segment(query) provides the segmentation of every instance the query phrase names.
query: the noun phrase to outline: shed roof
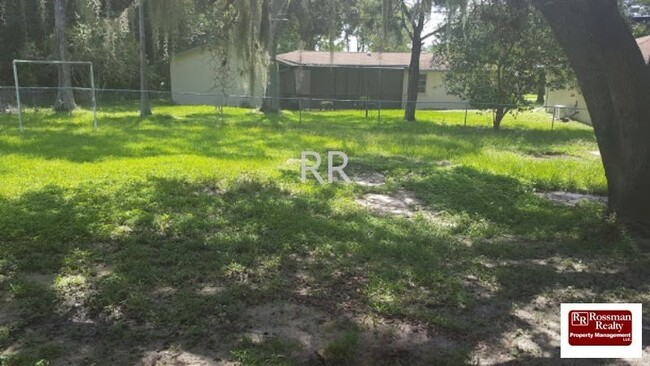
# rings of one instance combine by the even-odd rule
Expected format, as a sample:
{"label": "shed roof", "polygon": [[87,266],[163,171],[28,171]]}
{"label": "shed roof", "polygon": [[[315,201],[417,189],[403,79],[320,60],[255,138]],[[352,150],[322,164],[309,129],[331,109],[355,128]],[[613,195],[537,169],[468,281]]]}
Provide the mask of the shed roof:
{"label": "shed roof", "polygon": [[[277,55],[276,58],[279,62],[292,66],[329,67],[355,67],[378,68],[408,68],[410,61],[411,54],[406,52],[402,53],[388,52],[381,53],[377,52],[335,52],[331,53],[326,51],[304,51],[299,50]],[[446,70],[446,67],[441,60],[430,53],[422,53],[420,57],[420,68],[423,70]]]}

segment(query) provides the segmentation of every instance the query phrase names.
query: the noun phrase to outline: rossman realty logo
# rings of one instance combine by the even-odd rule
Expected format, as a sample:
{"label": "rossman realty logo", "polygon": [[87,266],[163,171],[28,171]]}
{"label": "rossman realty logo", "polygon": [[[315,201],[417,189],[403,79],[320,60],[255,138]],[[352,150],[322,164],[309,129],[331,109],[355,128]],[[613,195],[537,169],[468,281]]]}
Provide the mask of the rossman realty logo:
{"label": "rossman realty logo", "polygon": [[561,304],[561,358],[642,358],[642,325],[641,304]]}

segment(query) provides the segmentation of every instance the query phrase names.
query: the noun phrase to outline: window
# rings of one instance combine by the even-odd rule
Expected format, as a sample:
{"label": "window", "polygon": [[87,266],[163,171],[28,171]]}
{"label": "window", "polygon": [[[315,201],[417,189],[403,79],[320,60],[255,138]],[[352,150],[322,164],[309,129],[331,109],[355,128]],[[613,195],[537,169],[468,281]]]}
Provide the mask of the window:
{"label": "window", "polygon": [[419,75],[418,84],[418,92],[421,93],[425,93],[426,91],[426,87],[427,75],[425,74],[421,74]]}

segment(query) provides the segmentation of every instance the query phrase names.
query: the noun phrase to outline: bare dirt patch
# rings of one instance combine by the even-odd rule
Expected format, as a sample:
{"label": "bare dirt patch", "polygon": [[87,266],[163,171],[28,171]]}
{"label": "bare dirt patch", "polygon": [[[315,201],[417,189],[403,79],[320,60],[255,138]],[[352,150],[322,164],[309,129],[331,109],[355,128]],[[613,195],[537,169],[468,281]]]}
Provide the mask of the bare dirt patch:
{"label": "bare dirt patch", "polygon": [[357,336],[358,342],[354,348],[354,356],[347,361],[357,364],[375,364],[379,361],[384,362],[388,360],[410,362],[431,359],[439,352],[456,349],[458,345],[438,334],[432,332],[425,324],[413,323],[396,319],[388,319],[372,315],[337,314],[324,311],[312,306],[287,302],[274,302],[249,308],[246,313],[246,336],[255,344],[261,344],[270,339],[282,339],[298,343],[302,347],[290,357],[299,362],[318,362],[326,364],[339,361],[329,359],[328,348],[348,332],[354,332]]}
{"label": "bare dirt patch", "polygon": [[385,184],[386,179],[384,175],[380,173],[376,172],[357,172],[359,173],[354,173],[349,177],[353,182],[362,186],[372,187],[377,186],[381,186]]}
{"label": "bare dirt patch", "polygon": [[428,221],[446,227],[453,227],[457,224],[443,215],[443,213],[429,211],[424,207],[423,203],[416,198],[412,193],[404,190],[399,190],[392,194],[384,194],[368,193],[356,200],[357,203],[374,213],[382,215],[396,216],[408,218],[412,218],[419,215]]}
{"label": "bare dirt patch", "polygon": [[211,366],[232,365],[236,365],[236,363],[219,360],[215,360],[203,355],[194,354],[189,352],[178,350],[167,350],[163,351],[148,352],[139,364],[141,366]]}
{"label": "bare dirt patch", "polygon": [[287,302],[275,302],[256,306],[248,309],[245,317],[247,330],[245,335],[251,339],[253,343],[258,344],[270,338],[279,338],[293,340],[300,344],[305,358],[324,348],[328,342],[326,329],[328,324],[331,325],[332,319],[329,315],[313,307]]}
{"label": "bare dirt patch", "polygon": [[512,362],[518,359],[526,358],[535,359],[559,359],[560,336],[559,332],[560,326],[557,314],[559,308],[545,296],[538,296],[529,303],[513,307],[509,312],[509,318],[500,320],[506,322],[507,331],[494,340],[481,342],[473,349],[473,361],[482,365],[491,365]]}
{"label": "bare dirt patch", "polygon": [[389,319],[373,316],[366,316],[354,320],[364,329],[360,337],[361,359],[379,359],[388,364],[399,364],[403,362],[415,362],[419,360],[431,360],[438,354],[457,349],[460,345],[433,331],[424,324],[410,322],[398,319]]}
{"label": "bare dirt patch", "polygon": [[[344,168],[344,172],[352,182],[361,186],[372,187],[383,186],[386,182],[386,177],[381,172],[376,171],[374,167],[364,165],[357,162],[351,162]],[[334,181],[343,181],[336,172],[334,175]]]}
{"label": "bare dirt patch", "polygon": [[607,204],[607,197],[588,194],[573,193],[571,192],[556,191],[554,192],[539,192],[535,194],[538,196],[549,200],[554,203],[570,207],[575,207],[584,201],[598,203],[603,205]]}
{"label": "bare dirt patch", "polygon": [[363,196],[359,199],[355,201],[373,212],[381,214],[400,216],[410,218],[415,214],[420,203],[412,194],[401,189],[392,195],[370,193]]}

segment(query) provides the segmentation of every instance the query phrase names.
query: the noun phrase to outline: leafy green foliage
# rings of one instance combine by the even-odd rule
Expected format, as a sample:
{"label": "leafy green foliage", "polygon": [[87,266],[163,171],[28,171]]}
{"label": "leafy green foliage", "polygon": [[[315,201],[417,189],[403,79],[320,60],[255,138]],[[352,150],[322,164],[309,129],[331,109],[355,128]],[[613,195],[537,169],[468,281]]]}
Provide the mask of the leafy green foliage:
{"label": "leafy green foliage", "polygon": [[541,79],[548,80],[551,87],[558,88],[566,84],[570,78],[570,69],[541,15],[527,1],[492,0],[473,5],[469,12],[463,27],[459,20],[453,24],[447,39],[448,43],[442,45],[439,50],[444,53],[450,69],[446,76],[446,84],[450,92],[471,102],[474,107],[485,110],[493,110],[494,116],[493,122],[494,128],[498,129],[503,118],[507,113],[529,109],[533,104],[526,98],[526,94],[536,90]]}
{"label": "leafy green foliage", "polygon": [[[53,7],[41,0],[0,0],[0,49],[0,85],[11,85],[13,80],[11,69],[11,63],[13,59],[46,59],[54,52],[54,37],[52,33]],[[48,80],[55,80],[55,72],[41,72],[24,73],[25,82],[44,82]]]}
{"label": "leafy green foliage", "polygon": [[618,0],[619,8],[621,12],[628,20],[630,27],[635,38],[642,37],[650,35],[650,24],[644,21],[635,21],[631,18],[635,13],[631,10],[636,6],[640,7],[642,15],[647,12],[650,5],[650,1],[646,0]]}
{"label": "leafy green foliage", "polygon": [[[137,89],[139,80],[138,69],[133,66],[138,64],[138,45],[132,33],[131,25],[132,9],[128,7],[120,12],[115,9],[97,9],[90,11],[85,1],[78,1],[82,16],[78,21],[69,27],[69,36],[72,47],[71,51],[75,59],[85,60],[93,62],[97,87],[104,88],[115,88],[119,87],[133,89]],[[83,85],[90,85],[86,75],[79,84]],[[112,15],[114,10],[117,15]]]}
{"label": "leafy green foliage", "polygon": [[360,51],[408,52],[408,47],[409,39],[407,31],[404,27],[399,16],[396,16],[397,4],[395,1],[387,0],[359,0],[356,5],[348,15],[346,19],[347,26],[352,30],[351,34],[356,37],[358,45]]}
{"label": "leafy green foliage", "polygon": [[323,49],[342,50],[344,45],[336,42],[343,31],[345,39],[352,34],[349,27],[344,24],[353,24],[347,18],[353,19],[358,0],[348,1],[334,0],[330,1],[304,0],[292,0],[289,4],[285,17],[287,21],[283,28],[279,42],[279,52],[286,52],[298,49],[314,50],[318,48]]}
{"label": "leafy green foliage", "polygon": [[[348,50],[353,52],[375,51],[395,52],[408,50],[408,36],[399,16],[397,16],[399,2],[388,0],[335,0],[326,2],[310,0],[295,0],[290,3],[287,12],[287,23],[280,41],[280,49],[282,53],[298,49],[313,50],[317,49],[341,51]],[[357,43],[357,49],[348,49],[354,37]]]}

